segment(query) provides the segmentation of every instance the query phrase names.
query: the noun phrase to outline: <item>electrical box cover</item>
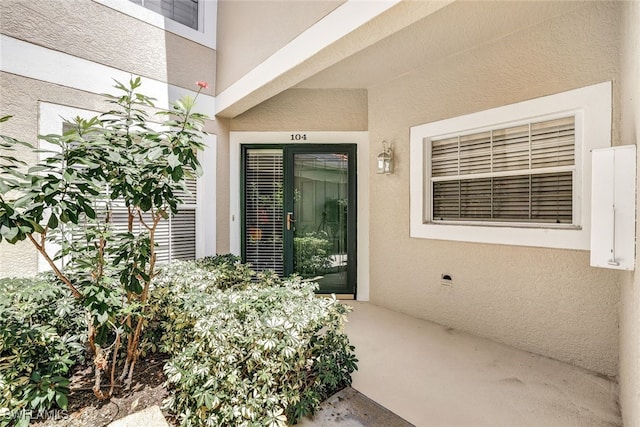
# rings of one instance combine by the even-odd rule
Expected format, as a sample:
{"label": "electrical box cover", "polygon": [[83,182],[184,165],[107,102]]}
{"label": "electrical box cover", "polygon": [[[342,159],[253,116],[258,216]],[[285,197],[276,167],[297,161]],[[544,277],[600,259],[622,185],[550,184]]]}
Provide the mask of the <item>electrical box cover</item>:
{"label": "electrical box cover", "polygon": [[628,145],[592,150],[592,186],[591,209],[591,266],[598,267],[625,270],[634,270],[635,262],[635,235],[636,185],[636,145]]}

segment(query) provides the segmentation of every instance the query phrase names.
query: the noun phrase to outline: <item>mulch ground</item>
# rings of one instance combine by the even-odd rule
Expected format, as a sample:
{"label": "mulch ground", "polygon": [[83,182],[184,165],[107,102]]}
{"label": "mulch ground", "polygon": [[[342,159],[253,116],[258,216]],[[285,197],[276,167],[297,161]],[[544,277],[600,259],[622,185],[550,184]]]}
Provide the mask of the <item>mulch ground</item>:
{"label": "mulch ground", "polygon": [[[112,397],[106,400],[98,400],[91,389],[94,383],[94,374],[91,366],[78,367],[71,379],[68,411],[54,411],[47,413],[40,419],[33,419],[30,425],[38,427],[103,427],[116,420],[154,405],[162,406],[162,401],[169,395],[163,385],[165,378],[163,371],[164,359],[158,357],[154,357],[147,360],[139,360],[134,373],[131,389],[127,390],[121,386],[117,386]],[[108,380],[102,377],[103,391],[108,391],[109,385]],[[175,421],[165,413],[170,424]]]}

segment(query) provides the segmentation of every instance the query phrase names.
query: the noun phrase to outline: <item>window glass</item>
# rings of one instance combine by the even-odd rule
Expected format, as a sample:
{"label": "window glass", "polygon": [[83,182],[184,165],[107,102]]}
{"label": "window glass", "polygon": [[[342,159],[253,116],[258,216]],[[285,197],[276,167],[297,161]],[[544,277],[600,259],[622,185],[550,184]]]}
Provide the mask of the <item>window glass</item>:
{"label": "window glass", "polygon": [[194,29],[198,30],[198,0],[129,0],[132,2],[160,14],[165,17]]}
{"label": "window glass", "polygon": [[433,222],[460,221],[487,221],[517,223],[560,224],[573,224],[573,172],[575,168],[575,116],[570,116],[499,128],[479,132],[426,140],[426,152],[430,151],[431,164],[425,167],[430,171],[432,218]]}

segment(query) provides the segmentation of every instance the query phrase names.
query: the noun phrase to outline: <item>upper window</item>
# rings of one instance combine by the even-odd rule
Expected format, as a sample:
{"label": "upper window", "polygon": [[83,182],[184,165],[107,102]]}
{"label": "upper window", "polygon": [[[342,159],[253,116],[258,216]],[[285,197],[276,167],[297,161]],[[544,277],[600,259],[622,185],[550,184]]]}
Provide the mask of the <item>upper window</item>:
{"label": "upper window", "polygon": [[198,0],[130,0],[130,1],[162,15],[172,20],[197,30],[199,29]]}
{"label": "upper window", "polygon": [[217,0],[121,0],[117,1],[111,0],[92,0],[107,7],[111,8],[154,26],[210,48],[216,49],[216,42]]}
{"label": "upper window", "polygon": [[426,168],[430,173],[432,218],[434,222],[460,221],[499,222],[531,224],[573,224],[573,173],[575,169],[575,115],[557,119],[540,121],[510,126],[503,126],[487,130],[431,139],[426,141],[431,163]]}
{"label": "upper window", "polygon": [[581,249],[589,249],[591,169],[590,149],[611,146],[611,84],[609,82],[457,117],[411,127],[411,237],[517,245]]}

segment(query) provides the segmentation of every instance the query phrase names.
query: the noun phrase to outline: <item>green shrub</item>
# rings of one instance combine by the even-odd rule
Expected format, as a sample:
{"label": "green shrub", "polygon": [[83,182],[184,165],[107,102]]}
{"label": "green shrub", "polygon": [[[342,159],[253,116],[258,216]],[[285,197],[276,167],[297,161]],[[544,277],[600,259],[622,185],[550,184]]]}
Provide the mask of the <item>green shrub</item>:
{"label": "green shrub", "polygon": [[0,426],[9,425],[13,416],[21,411],[38,411],[59,407],[66,410],[69,381],[68,377],[71,366],[82,359],[85,349],[83,344],[86,340],[83,311],[68,289],[62,287],[50,277],[40,276],[36,278],[24,279],[0,279],[0,406],[6,413],[0,413]]}
{"label": "green shrub", "polygon": [[211,271],[215,271],[215,286],[220,289],[242,289],[250,284],[255,274],[247,264],[243,264],[240,257],[232,254],[218,255],[205,257],[196,261],[196,265],[200,267]]}
{"label": "green shrub", "polygon": [[295,271],[305,276],[312,275],[323,274],[330,270],[331,266],[331,261],[332,245],[325,232],[309,232],[300,237],[294,237]]}
{"label": "green shrub", "polygon": [[334,392],[350,384],[357,360],[343,328],[349,308],[334,299],[315,297],[315,285],[297,279],[275,280],[273,274],[262,278],[262,283],[247,283],[243,289],[219,289],[217,270],[201,268],[192,262],[172,264],[156,279],[152,305],[163,314],[163,349],[172,357],[165,366],[170,392],[167,407],[176,414],[181,425],[246,426],[284,426],[314,412],[320,402]]}

